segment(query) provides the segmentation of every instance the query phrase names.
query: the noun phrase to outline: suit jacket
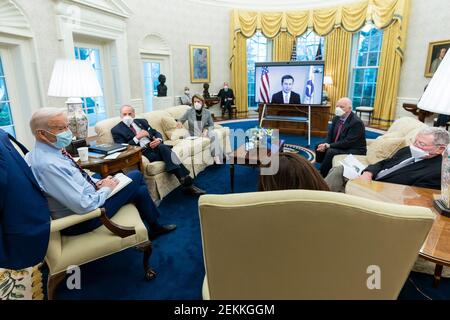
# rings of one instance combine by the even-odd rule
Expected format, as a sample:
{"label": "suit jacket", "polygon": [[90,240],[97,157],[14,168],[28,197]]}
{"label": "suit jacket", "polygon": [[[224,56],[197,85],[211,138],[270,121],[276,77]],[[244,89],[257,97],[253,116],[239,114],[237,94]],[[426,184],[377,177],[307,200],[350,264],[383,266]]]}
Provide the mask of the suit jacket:
{"label": "suit jacket", "polygon": [[[133,131],[121,121],[121,122],[111,129],[112,137],[113,135],[114,142],[119,143],[126,143],[132,145],[138,145],[134,140],[135,135]],[[163,139],[162,135],[156,130],[152,128],[149,124],[147,120],[143,119],[135,119],[134,122],[138,127],[149,132],[150,136],[150,141],[152,137],[157,138]]]}
{"label": "suit jacket", "polygon": [[[436,189],[441,189],[441,176],[442,156],[437,156],[432,158],[419,161],[397,170],[377,181],[420,187]],[[368,167],[364,170],[373,173],[375,181],[377,173],[385,169],[388,169],[411,157],[410,147],[406,147],[401,149],[389,159],[384,160]]]}
{"label": "suit jacket", "polygon": [[361,154],[366,154],[367,149],[366,147],[365,128],[364,124],[359,117],[355,113],[351,113],[346,120],[339,136],[338,140],[334,143],[336,137],[337,129],[340,119],[340,117],[333,117],[332,124],[330,130],[328,131],[327,142],[331,148],[347,150],[349,149],[358,150],[362,152]]}
{"label": "suit jacket", "polygon": [[[217,96],[221,98],[221,106],[224,106],[228,104],[230,105],[234,105],[234,101],[235,97],[232,89],[228,89],[228,91],[226,91],[223,89],[221,89],[218,94]],[[229,101],[225,101],[226,98],[230,98],[234,99],[230,102]]]}
{"label": "suit jacket", "polygon": [[205,128],[211,133],[214,128],[214,122],[212,118],[211,111],[210,111],[204,107],[202,110],[202,116],[200,125],[199,127],[197,123],[196,112],[194,108],[190,108],[180,119],[177,119],[182,123],[188,121],[189,131],[190,136],[200,136]]}
{"label": "suit jacket", "polygon": [[[279,92],[274,94],[272,97],[271,103],[276,104],[284,104],[283,90]],[[301,104],[301,96],[298,94],[292,91],[291,92],[289,104]]]}
{"label": "suit jacket", "polygon": [[50,214],[47,201],[29,166],[11,143],[6,132],[0,129],[0,268],[13,269],[17,270],[33,266],[43,261],[47,250],[50,232]]}

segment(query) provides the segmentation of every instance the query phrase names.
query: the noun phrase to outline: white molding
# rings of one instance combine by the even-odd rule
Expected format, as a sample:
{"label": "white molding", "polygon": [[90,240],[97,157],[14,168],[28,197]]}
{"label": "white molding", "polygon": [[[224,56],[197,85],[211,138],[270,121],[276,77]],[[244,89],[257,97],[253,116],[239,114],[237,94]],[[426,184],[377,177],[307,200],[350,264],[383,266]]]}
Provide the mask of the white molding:
{"label": "white molding", "polygon": [[125,2],[121,0],[65,0],[67,1],[82,5],[119,16],[123,18],[129,18],[132,14],[131,9],[127,6]]}
{"label": "white molding", "polygon": [[25,37],[32,38],[33,36],[30,25],[27,18],[23,12],[13,1],[9,0],[0,0],[0,33],[12,34],[12,35]]}
{"label": "white molding", "polygon": [[301,1],[297,0],[184,0],[201,5],[217,6],[218,7],[237,8],[248,9],[258,11],[271,10],[269,11],[275,10],[279,11],[289,9],[293,10],[298,9],[317,8],[330,7],[338,5],[353,3],[358,2],[357,0],[304,0]]}

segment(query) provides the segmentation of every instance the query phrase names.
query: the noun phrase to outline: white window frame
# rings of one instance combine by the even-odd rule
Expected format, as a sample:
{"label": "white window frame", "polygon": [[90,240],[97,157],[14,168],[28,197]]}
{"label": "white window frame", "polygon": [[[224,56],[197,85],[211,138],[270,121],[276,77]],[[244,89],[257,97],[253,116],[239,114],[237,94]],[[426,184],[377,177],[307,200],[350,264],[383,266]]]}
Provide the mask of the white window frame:
{"label": "white window frame", "polygon": [[[104,54],[108,52],[108,46],[100,43],[95,43],[95,41],[74,41],[74,48],[79,48],[98,49],[100,56],[100,60],[102,72],[103,90],[103,96],[105,103],[106,116],[110,118],[114,111],[111,107],[113,99],[113,81],[111,72],[107,66],[111,66],[109,56],[110,55]],[[89,134],[90,136],[95,134],[94,126],[89,128]]]}
{"label": "white window frame", "polygon": [[[379,71],[381,56],[381,46],[380,49],[380,56],[378,62],[378,66],[357,66],[358,57],[359,37],[360,31],[354,33],[352,41],[351,62],[350,67],[351,71],[349,73],[349,89],[348,96],[353,102],[354,96],[354,84],[353,80],[355,75],[355,70],[366,69],[377,69],[377,78],[375,82],[375,90],[378,90],[378,79]],[[364,85],[362,90],[364,91]],[[376,26],[371,26],[374,27]],[[384,37],[384,32],[383,35]],[[374,98],[375,100],[375,95]]]}

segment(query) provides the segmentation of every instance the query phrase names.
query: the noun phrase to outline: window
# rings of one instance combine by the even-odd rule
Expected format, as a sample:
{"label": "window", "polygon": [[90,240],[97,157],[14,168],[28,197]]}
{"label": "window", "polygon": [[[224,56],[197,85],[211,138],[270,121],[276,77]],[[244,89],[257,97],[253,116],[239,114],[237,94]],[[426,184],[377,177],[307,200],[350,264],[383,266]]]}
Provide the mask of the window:
{"label": "window", "polygon": [[14,136],[15,136],[15,130],[12,116],[11,111],[11,106],[7,88],[6,83],[6,75],[5,77],[1,53],[0,56],[0,128]]}
{"label": "window", "polygon": [[255,62],[268,62],[272,60],[272,40],[267,39],[262,33],[258,31],[255,35],[247,40],[247,62],[248,84],[248,104],[249,108],[258,108],[255,100]]}
{"label": "window", "polygon": [[296,40],[296,61],[304,61],[325,60],[325,50],[324,52],[325,44],[325,38],[317,35],[313,30],[309,30],[300,36]]}
{"label": "window", "polygon": [[383,31],[378,29],[371,25],[367,25],[358,33],[354,36],[353,43],[352,73],[351,77],[350,95],[352,98],[354,107],[363,106],[373,106],[375,98],[378,72],[383,35]]}
{"label": "window", "polygon": [[[83,103],[83,111],[87,114],[89,121],[89,126],[95,126],[96,123],[107,118],[107,116],[104,97],[82,97]],[[75,47],[75,58],[78,60],[88,60],[92,65],[96,73],[98,81],[104,93],[105,91],[103,79],[103,71],[101,63],[100,50],[99,48]]]}
{"label": "window", "polygon": [[151,61],[153,62],[144,62],[144,83],[145,97],[147,105],[152,105],[151,99],[158,94],[157,87],[159,83],[158,78],[161,72],[161,64],[158,62]]}

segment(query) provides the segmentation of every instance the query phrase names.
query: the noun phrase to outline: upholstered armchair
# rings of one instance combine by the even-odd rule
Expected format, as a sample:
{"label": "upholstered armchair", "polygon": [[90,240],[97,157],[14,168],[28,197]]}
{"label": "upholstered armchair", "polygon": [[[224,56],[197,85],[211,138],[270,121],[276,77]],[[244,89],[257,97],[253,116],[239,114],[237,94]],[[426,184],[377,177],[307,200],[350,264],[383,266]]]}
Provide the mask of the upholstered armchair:
{"label": "upholstered armchair", "polygon": [[[81,215],[73,215],[63,218],[51,221],[51,232],[49,244],[45,260],[49,268],[49,273],[47,287],[48,300],[54,299],[54,292],[57,286],[65,277],[68,269],[72,266],[80,266],[87,263],[132,247],[137,247],[144,252],[144,257],[143,261],[145,274],[145,278],[149,280],[153,279],[156,274],[149,266],[149,260],[152,250],[148,235],[147,229],[141,219],[135,206],[130,204],[123,206],[110,220],[106,215],[104,209],[98,209],[87,214]],[[102,226],[90,232],[75,236],[69,236],[61,235],[60,231],[69,227],[91,219],[100,218],[103,224]]]}
{"label": "upholstered armchair", "polygon": [[250,300],[285,299],[396,299],[400,292],[417,258],[420,249],[434,221],[434,215],[429,209],[421,207],[394,205],[343,194],[320,191],[293,190],[229,195],[205,195],[200,198],[199,208],[206,275],[203,290],[203,299],[243,299]]}

